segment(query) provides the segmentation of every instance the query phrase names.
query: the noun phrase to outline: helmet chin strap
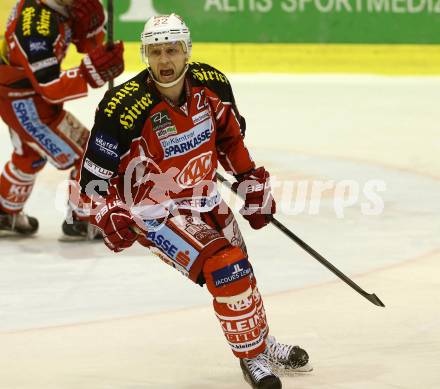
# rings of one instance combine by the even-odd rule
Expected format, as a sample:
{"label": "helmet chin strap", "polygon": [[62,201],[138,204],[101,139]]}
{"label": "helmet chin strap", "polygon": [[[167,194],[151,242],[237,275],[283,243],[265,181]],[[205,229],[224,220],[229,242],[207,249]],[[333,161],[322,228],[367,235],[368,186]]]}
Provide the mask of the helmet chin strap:
{"label": "helmet chin strap", "polygon": [[171,82],[167,83],[162,83],[157,80],[154,75],[150,67],[148,70],[154,82],[158,85],[164,88],[169,88],[174,86],[180,82],[182,80],[186,73],[189,67],[189,66],[187,63],[181,74],[177,79]]}

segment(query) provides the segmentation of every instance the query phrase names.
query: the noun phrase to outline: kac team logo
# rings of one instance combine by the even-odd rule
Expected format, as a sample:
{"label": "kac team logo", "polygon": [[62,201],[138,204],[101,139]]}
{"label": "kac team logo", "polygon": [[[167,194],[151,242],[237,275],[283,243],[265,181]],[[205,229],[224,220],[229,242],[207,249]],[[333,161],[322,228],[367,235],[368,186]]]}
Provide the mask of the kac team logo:
{"label": "kac team logo", "polygon": [[181,172],[177,177],[177,183],[183,188],[189,188],[193,187],[202,181],[208,174],[212,169],[212,152],[210,151],[202,154],[191,159],[182,170]]}

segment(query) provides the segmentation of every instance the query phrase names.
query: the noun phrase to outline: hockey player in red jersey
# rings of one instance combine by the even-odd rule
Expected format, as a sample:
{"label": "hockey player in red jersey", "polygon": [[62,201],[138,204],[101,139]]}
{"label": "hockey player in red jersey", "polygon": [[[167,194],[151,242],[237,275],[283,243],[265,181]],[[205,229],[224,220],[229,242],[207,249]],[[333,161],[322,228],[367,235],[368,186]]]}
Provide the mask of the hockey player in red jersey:
{"label": "hockey player in red jersey", "polygon": [[[105,17],[103,8],[99,0],[20,0],[16,4],[9,18],[5,35],[0,47],[0,116],[9,128],[14,150],[11,158],[6,164],[0,178],[0,230],[10,230],[25,235],[35,233],[39,227],[37,219],[23,213],[23,208],[31,193],[37,173],[50,161],[57,169],[70,169],[71,184],[69,190],[70,197],[77,198],[78,187],[74,180],[78,178],[81,160],[90,132],[69,112],[63,109],[63,102],[87,96],[89,86],[97,89],[123,72],[123,45],[119,42],[111,46],[103,45]],[[73,223],[63,222],[63,232],[70,236],[85,236],[88,225],[88,215],[80,213],[80,209],[73,209]],[[86,53],[79,66],[68,70],[61,70],[61,64],[71,43],[75,45],[79,53]],[[70,207],[78,202],[69,200]]]}
{"label": "hockey player in red jersey", "polygon": [[175,14],[153,17],[148,20],[142,34],[142,57],[149,67],[130,80],[106,93],[98,108],[82,166],[80,184],[83,193],[98,200],[100,205],[92,212],[90,221],[102,231],[106,246],[116,252],[129,247],[136,241],[147,247],[164,261],[197,284],[206,285],[213,298],[213,308],[234,355],[239,358],[244,377],[254,388],[282,388],[278,374],[311,370],[306,351],[297,346],[291,346],[279,343],[270,335],[262,299],[258,291],[255,275],[247,257],[246,247],[234,216],[217,191],[216,170],[219,163],[237,179],[236,186],[243,194],[245,199],[241,212],[255,230],[268,224],[275,211],[275,202],[270,191],[269,174],[264,167],[256,167],[244,143],[245,120],[238,113],[230,83],[224,74],[209,65],[200,63],[188,63],[191,53],[190,33],[182,19]]}

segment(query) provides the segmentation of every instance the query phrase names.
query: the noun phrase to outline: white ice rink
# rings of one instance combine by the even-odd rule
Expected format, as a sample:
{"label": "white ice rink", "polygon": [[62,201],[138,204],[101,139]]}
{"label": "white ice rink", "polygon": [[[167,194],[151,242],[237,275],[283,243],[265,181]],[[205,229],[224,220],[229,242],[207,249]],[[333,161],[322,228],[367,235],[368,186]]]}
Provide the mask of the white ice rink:
{"label": "white ice rink", "polygon": [[[379,308],[368,302],[271,226],[255,233],[238,216],[265,303],[272,332],[280,341],[299,344],[308,350],[315,369],[311,374],[283,379],[283,388],[312,389],[440,389],[440,78],[406,78],[370,76],[333,76],[231,75],[240,111],[248,119],[247,142],[258,164],[263,164],[281,184],[276,190],[280,220],[366,290],[379,296],[387,308]],[[246,389],[237,360],[231,354],[212,310],[209,292],[193,284],[138,246],[113,255],[102,243],[59,243],[66,174],[48,166],[40,175],[26,211],[40,219],[40,232],[32,239],[0,239],[0,389]],[[103,91],[93,92],[91,97],[65,105],[85,124],[91,127],[95,108]],[[12,152],[6,125],[0,124],[0,161],[2,166]],[[369,184],[385,190],[375,192],[385,207],[377,216],[364,214],[373,205]],[[310,189],[319,182],[329,185],[317,202]],[[305,202],[301,202],[300,190],[306,190]],[[225,195],[233,204],[236,200],[225,190]],[[293,193],[288,186],[295,181]]]}

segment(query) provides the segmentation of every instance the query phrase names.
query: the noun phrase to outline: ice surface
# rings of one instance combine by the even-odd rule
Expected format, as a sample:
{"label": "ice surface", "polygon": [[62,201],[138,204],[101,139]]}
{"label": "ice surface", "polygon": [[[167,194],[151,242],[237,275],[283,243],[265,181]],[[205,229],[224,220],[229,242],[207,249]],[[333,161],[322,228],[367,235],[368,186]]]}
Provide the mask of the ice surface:
{"label": "ice surface", "polygon": [[[238,217],[261,290],[265,296],[273,331],[287,341],[298,341],[311,348],[315,371],[312,376],[285,380],[285,388],[440,388],[440,374],[434,370],[440,363],[440,303],[439,299],[440,201],[439,124],[440,78],[396,78],[365,76],[331,76],[231,75],[241,113],[248,119],[247,142],[257,162],[263,164],[283,186],[275,189],[279,212],[278,218],[314,248],[368,291],[377,293],[387,306],[384,310],[374,307],[334,277],[331,273],[273,227],[254,232]],[[102,243],[63,243],[58,241],[63,214],[66,174],[47,166],[39,176],[26,211],[40,219],[40,232],[32,239],[0,239],[0,367],[0,388],[137,388],[245,388],[236,362],[227,350],[210,308],[211,299],[206,290],[194,285],[138,245],[117,255],[107,250]],[[287,191],[285,181],[311,186],[318,181],[331,184],[316,204],[308,191],[303,210],[292,216],[285,213],[295,205],[296,194]],[[378,193],[385,203],[383,212],[375,216],[365,216],[361,205],[370,202],[364,192],[366,183],[372,180],[384,183],[386,190]],[[93,123],[94,110],[104,91],[93,91],[89,98],[65,104],[89,128]],[[345,182],[357,183],[360,191],[352,205],[341,210],[336,204],[345,199],[334,189]],[[6,126],[0,123],[0,163],[7,161],[11,148]],[[227,190],[223,193],[236,210],[240,203]],[[423,372],[417,380],[409,371]],[[28,370],[27,379],[20,374]]]}

